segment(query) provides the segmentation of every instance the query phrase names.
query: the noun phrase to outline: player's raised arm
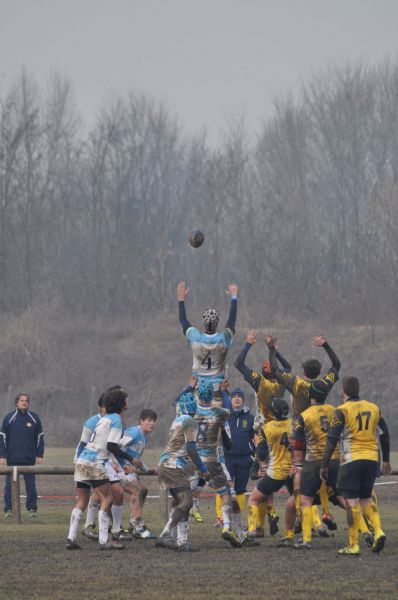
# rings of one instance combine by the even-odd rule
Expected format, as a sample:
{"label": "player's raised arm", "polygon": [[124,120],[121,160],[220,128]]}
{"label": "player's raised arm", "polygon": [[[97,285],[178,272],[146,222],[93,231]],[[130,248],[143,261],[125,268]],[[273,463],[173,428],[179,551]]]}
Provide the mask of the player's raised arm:
{"label": "player's raised arm", "polygon": [[246,336],[246,341],[234,364],[237,369],[241,372],[245,380],[250,384],[253,389],[257,392],[261,378],[256,374],[256,376],[253,376],[254,372],[251,368],[246,365],[245,361],[247,354],[251,348],[257,341],[257,332],[254,330],[249,330]]}
{"label": "player's raised arm", "polygon": [[326,339],[323,335],[318,335],[313,338],[313,342],[315,346],[319,347],[323,347],[330,359],[332,363],[332,367],[338,372],[340,371],[341,363],[334,351],[328,343]]}
{"label": "player's raised arm", "polygon": [[189,288],[186,288],[186,285],[184,281],[181,281],[177,287],[177,293],[179,313],[179,317],[180,323],[183,329],[184,335],[187,330],[191,325],[186,316],[185,299],[189,292]]}
{"label": "player's raised arm", "polygon": [[226,293],[231,296],[231,301],[229,314],[227,322],[225,327],[229,329],[235,334],[235,329],[237,314],[237,309],[238,287],[236,284],[229,284],[228,289]]}
{"label": "player's raised arm", "polygon": [[272,336],[266,336],[265,341],[269,349],[269,358],[272,370],[274,371],[276,379],[281,383],[286,386],[289,391],[292,392],[293,387],[296,376],[290,372],[280,369],[277,362],[277,357],[276,344],[277,340]]}

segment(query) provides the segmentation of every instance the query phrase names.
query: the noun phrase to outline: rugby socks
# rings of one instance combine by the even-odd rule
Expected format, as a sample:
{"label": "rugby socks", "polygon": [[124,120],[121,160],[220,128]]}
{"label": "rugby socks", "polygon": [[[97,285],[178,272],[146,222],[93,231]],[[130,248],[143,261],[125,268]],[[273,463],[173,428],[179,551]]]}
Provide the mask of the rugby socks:
{"label": "rugby socks", "polygon": [[236,533],[240,541],[242,541],[244,537],[244,532],[243,525],[242,516],[241,512],[238,513],[232,512],[232,526]]}
{"label": "rugby socks", "polygon": [[381,523],[379,511],[377,505],[373,502],[365,506],[364,513],[369,521],[374,531],[374,534],[376,538],[381,534],[383,534],[383,531],[381,527]]}
{"label": "rugby socks", "polygon": [[99,528],[99,544],[106,544],[108,540],[108,530],[110,522],[110,518],[107,512],[103,510],[99,510],[98,518]]}
{"label": "rugby socks", "polygon": [[81,510],[77,508],[74,508],[71,513],[70,526],[68,535],[68,539],[72,541],[76,541],[77,532],[80,521],[83,514]]}
{"label": "rugby socks", "polygon": [[364,518],[362,514],[360,514],[359,526],[359,530],[361,534],[365,535],[370,533],[370,531]]}
{"label": "rugby socks", "polygon": [[284,532],[284,538],[291,540],[295,539],[294,538],[294,530],[290,530],[286,529]]}
{"label": "rugby socks", "polygon": [[188,543],[188,536],[189,522],[187,521],[180,521],[177,525],[177,545],[180,546]]}
{"label": "rugby socks", "polygon": [[192,510],[196,512],[200,512],[199,511],[200,498],[198,497],[194,497],[193,500],[193,505]]}
{"label": "rugby socks", "polygon": [[[264,527],[265,516],[268,511],[267,510],[268,508],[265,502],[261,502],[258,506],[258,516],[257,527],[262,528]],[[271,508],[273,508],[272,505]]]}
{"label": "rugby socks", "polygon": [[85,528],[89,527],[91,525],[95,525],[97,521],[100,505],[98,502],[94,502],[90,499],[87,510],[87,517],[86,519]]}
{"label": "rugby socks", "polygon": [[312,517],[315,530],[316,529],[318,529],[322,527],[322,525],[318,510],[318,508],[315,504],[311,507],[312,511]]}
{"label": "rugby socks", "polygon": [[296,516],[299,517],[300,515],[301,502],[300,499],[300,492],[298,491],[294,491],[295,500]]}
{"label": "rugby socks", "polygon": [[222,511],[223,527],[226,528],[231,528],[231,506],[232,505],[228,504],[227,505],[223,504],[222,507]]}
{"label": "rugby socks", "polygon": [[301,507],[302,521],[302,534],[304,543],[311,542],[312,536],[312,507],[303,506]]}
{"label": "rugby socks", "polygon": [[244,493],[240,493],[236,495],[236,499],[239,505],[240,509],[241,513],[242,511],[242,514],[245,509],[246,501],[245,495]]}
{"label": "rugby socks", "polygon": [[216,513],[217,519],[222,519],[222,500],[221,496],[217,494],[216,497]]}
{"label": "rugby socks", "polygon": [[326,483],[322,481],[319,494],[320,498],[320,501],[323,513],[329,514],[329,501],[327,488]]}
{"label": "rugby socks", "polygon": [[114,504],[112,504],[111,511],[113,523],[112,526],[112,533],[116,533],[120,532],[122,517],[123,509],[123,505],[119,506]]}
{"label": "rugby socks", "polygon": [[256,531],[257,525],[259,518],[259,507],[256,505],[250,505],[249,503],[248,516],[248,534],[254,536]]}
{"label": "rugby socks", "polygon": [[358,546],[358,539],[360,518],[361,514],[360,508],[357,504],[357,506],[351,506],[347,508],[347,519],[349,527],[348,533],[349,539],[349,546],[352,548]]}

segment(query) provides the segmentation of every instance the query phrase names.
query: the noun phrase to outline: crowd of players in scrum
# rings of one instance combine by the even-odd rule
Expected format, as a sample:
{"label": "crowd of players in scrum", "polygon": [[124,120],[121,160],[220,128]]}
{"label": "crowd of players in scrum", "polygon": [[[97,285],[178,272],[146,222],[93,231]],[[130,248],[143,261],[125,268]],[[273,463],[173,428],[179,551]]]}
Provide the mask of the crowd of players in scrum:
{"label": "crowd of players in scrum", "polygon": [[[177,289],[180,323],[193,352],[192,378],[175,401],[176,417],[171,425],[168,442],[156,468],[150,468],[141,460],[148,436],[154,430],[157,414],[151,409],[142,410],[138,425],[125,428],[122,416],[127,407],[127,393],[119,386],[110,387],[99,399],[99,413],[86,420],[75,458],[76,505],[72,512],[66,547],[71,550],[81,548],[76,538],[83,512],[88,508],[84,534],[98,540],[100,550],[123,549],[123,541],[132,537],[150,539],[157,538],[144,523],[143,510],[147,489],[137,472],[158,474],[160,485],[169,490],[172,497],[169,519],[156,542],[156,547],[188,552],[198,550],[188,542],[189,515],[200,522],[199,502],[200,490],[208,483],[216,493],[217,512],[222,538],[235,548],[256,546],[264,535],[264,522],[267,515],[271,536],[278,532],[278,517],[273,506],[273,494],[285,486],[290,494],[286,503],[284,532],[278,543],[279,547],[311,550],[313,533],[327,537],[337,526],[330,510],[330,502],[347,512],[349,545],[339,550],[339,555],[354,556],[360,554],[359,531],[374,553],[381,552],[386,541],[373,488],[379,469],[378,434],[380,439],[383,474],[390,474],[388,427],[377,406],[360,398],[358,378],[346,375],[342,381],[342,404],[336,408],[326,402],[328,393],[339,377],[340,361],[323,335],[314,337],[314,345],[325,349],[332,366],[321,376],[321,363],[315,359],[304,361],[302,376],[293,374],[289,362],[278,352],[276,339],[269,335],[265,339],[269,355],[259,372],[247,366],[246,359],[250,349],[258,340],[254,329],[247,333],[245,344],[234,363],[256,395],[257,412],[254,418],[244,406],[244,392],[238,387],[229,392],[226,376],[228,354],[235,331],[238,288],[232,283],[227,290],[232,299],[225,328],[218,332],[219,314],[211,308],[203,314],[204,331],[194,328],[186,317],[185,299],[189,291],[181,281]],[[246,485],[250,475],[258,482],[249,496],[247,526],[243,521]],[[130,497],[131,516],[128,530],[121,528],[124,497]],[[283,398],[287,389],[291,396],[291,405]],[[319,503],[322,508],[322,521],[318,511]]]}

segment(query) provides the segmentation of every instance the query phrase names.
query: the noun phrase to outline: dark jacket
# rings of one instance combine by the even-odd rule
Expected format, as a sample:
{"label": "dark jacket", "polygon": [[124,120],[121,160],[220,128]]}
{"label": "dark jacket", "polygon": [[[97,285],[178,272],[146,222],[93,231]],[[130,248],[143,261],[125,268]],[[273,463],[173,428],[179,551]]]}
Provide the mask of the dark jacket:
{"label": "dark jacket", "polygon": [[253,428],[254,422],[254,417],[250,412],[249,408],[244,406],[240,411],[232,411],[231,398],[227,392],[223,391],[221,393],[223,400],[223,406],[231,411],[231,416],[229,417],[225,427],[231,439],[231,447],[229,450],[224,444],[224,457],[232,456],[245,458],[253,454],[254,449],[253,438],[255,433]]}
{"label": "dark jacket", "polygon": [[44,439],[42,427],[40,419],[37,414],[29,410],[22,412],[18,409],[6,415],[3,421],[0,433],[0,458],[7,458],[7,465],[34,465],[37,457],[43,457],[44,451]]}

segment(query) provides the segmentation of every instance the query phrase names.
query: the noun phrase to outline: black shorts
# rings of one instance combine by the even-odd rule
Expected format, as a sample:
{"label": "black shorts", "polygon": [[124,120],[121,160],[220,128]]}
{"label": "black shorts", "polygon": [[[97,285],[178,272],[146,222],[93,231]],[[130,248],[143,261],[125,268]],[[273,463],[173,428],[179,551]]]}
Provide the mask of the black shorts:
{"label": "black shorts", "polygon": [[[321,459],[309,462],[304,462],[303,468],[301,474],[300,489],[300,493],[306,496],[313,498],[321,487],[322,481],[320,477]],[[335,491],[339,468],[339,460],[331,460],[328,467],[327,485]]]}
{"label": "black shorts", "polygon": [[257,484],[256,487],[263,495],[267,496],[274,492],[278,491],[286,484],[286,480],[277,480],[273,479],[266,475],[260,479]]}
{"label": "black shorts", "polygon": [[337,483],[338,489],[342,491],[344,496],[349,499],[356,499],[354,498],[366,499],[371,498],[373,488],[377,474],[378,468],[378,462],[370,460],[354,460],[354,461],[341,465],[339,472]]}
{"label": "black shorts", "polygon": [[99,480],[90,480],[90,481],[86,483],[86,482],[77,481],[76,483],[76,487],[80,489],[91,489],[91,487],[95,489],[96,488],[106,484],[109,483],[109,479],[103,479]]}

